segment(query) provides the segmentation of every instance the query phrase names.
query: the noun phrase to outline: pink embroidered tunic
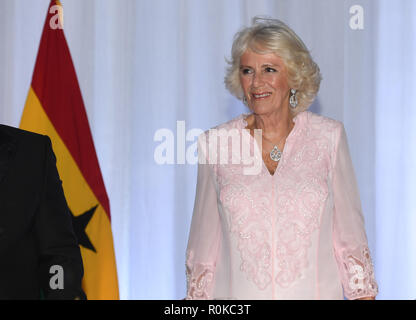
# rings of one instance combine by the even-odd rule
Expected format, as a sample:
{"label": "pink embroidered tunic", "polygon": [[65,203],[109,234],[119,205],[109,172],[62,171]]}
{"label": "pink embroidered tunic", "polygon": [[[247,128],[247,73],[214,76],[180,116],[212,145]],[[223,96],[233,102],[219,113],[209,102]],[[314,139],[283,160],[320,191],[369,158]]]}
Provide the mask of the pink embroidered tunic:
{"label": "pink embroidered tunic", "polygon": [[[294,118],[295,125],[288,137],[278,167],[272,176],[262,161],[260,173],[255,175],[244,174],[244,163],[232,163],[231,154],[228,163],[211,164],[207,157],[206,165],[199,163],[195,203],[186,255],[187,299],[344,299],[354,299],[376,295],[378,291],[367,241],[358,190],[344,128],[340,122],[304,110]],[[242,136],[247,135],[251,144],[256,143],[246,128],[245,114],[218,127],[216,129],[238,130]],[[206,131],[202,137],[209,139]]]}

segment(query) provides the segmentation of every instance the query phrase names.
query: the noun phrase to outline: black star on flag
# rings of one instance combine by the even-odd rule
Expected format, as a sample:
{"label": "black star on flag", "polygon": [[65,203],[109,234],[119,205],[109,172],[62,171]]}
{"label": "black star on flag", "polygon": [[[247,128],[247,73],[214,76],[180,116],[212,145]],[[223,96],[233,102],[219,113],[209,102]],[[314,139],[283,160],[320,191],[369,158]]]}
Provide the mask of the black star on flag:
{"label": "black star on flag", "polygon": [[98,204],[90,209],[83,213],[77,216],[74,216],[71,210],[70,210],[72,218],[72,222],[75,234],[78,240],[78,244],[84,247],[93,251],[94,252],[96,252],[96,249],[94,247],[85,231],[85,230],[95,211],[98,206]]}

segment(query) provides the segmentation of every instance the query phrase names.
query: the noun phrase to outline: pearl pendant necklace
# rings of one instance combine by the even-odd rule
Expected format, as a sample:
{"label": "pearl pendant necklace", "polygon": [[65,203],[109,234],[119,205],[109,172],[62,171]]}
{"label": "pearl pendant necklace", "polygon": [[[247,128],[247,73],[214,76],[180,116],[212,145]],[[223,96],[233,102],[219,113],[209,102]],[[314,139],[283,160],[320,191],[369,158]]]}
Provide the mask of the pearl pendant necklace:
{"label": "pearl pendant necklace", "polygon": [[270,153],[270,157],[274,162],[278,162],[281,158],[282,154],[281,150],[276,146],[278,145],[275,145]]}

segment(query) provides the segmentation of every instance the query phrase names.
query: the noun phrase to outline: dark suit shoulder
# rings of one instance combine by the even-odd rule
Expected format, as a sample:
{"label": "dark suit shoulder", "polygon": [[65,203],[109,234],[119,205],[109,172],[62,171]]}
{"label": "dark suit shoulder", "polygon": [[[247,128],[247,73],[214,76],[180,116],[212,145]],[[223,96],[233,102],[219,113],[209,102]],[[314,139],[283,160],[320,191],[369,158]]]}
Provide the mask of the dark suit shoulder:
{"label": "dark suit shoulder", "polygon": [[45,139],[45,135],[40,134],[29,131],[22,129],[6,125],[1,124],[0,127],[0,134],[2,135],[6,135],[10,136],[14,138],[18,138],[29,139],[40,140],[40,141]]}
{"label": "dark suit shoulder", "polygon": [[12,145],[19,145],[19,147],[25,147],[32,146],[28,149],[33,149],[44,148],[45,144],[50,144],[50,140],[48,136],[32,132],[18,128],[10,126],[4,125],[0,125],[0,146],[5,144]]}

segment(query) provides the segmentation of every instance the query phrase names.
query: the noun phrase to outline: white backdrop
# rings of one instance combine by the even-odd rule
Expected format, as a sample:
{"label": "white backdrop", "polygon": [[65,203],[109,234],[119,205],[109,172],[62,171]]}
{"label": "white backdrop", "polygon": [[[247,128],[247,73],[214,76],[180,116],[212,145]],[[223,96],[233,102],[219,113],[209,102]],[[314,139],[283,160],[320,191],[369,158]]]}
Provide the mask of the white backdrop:
{"label": "white backdrop", "polygon": [[[322,88],[311,110],[344,122],[359,184],[370,247],[374,260],[381,299],[416,299],[416,197],[416,147],[416,0],[313,0],[226,0],[88,0],[61,0],[64,7],[65,32],[77,73],[110,202],[121,298],[126,299],[177,299],[185,296],[185,251],[194,199],[197,167],[191,164],[157,165],[152,157],[158,143],[153,140],[154,133],[161,128],[168,128],[176,134],[176,121],[185,120],[187,131],[193,128],[207,129],[248,111],[224,89],[223,76],[234,33],[258,14],[282,19],[298,33],[310,49],[323,74]],[[38,46],[49,0],[0,0],[0,123],[18,126],[30,84]],[[357,4],[363,7],[364,29],[354,31],[350,26],[350,7]]]}

